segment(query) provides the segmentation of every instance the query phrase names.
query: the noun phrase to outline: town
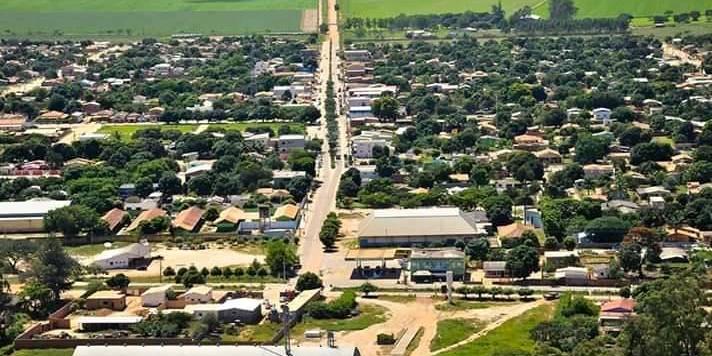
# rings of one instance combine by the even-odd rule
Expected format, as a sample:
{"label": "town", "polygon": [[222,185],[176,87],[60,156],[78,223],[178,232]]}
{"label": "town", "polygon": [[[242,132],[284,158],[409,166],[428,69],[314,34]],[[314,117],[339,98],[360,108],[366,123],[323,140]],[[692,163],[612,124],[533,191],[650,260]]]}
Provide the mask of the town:
{"label": "town", "polygon": [[[370,355],[608,355],[712,355],[710,283],[712,223],[712,33],[680,33],[673,36],[641,35],[629,32],[631,17],[577,19],[578,0],[549,0],[546,20],[528,6],[511,13],[494,3],[490,12],[437,15],[405,15],[376,19],[347,16],[335,0],[318,4],[319,33],[212,36],[189,33],[130,41],[18,39],[0,38],[0,355],[28,356],[159,355]],[[712,4],[703,4],[691,12],[652,17],[651,28],[666,29],[668,15],[677,23],[712,22]],[[493,38],[480,32],[494,30],[519,34]],[[380,34],[385,28],[401,38],[389,39]]]}

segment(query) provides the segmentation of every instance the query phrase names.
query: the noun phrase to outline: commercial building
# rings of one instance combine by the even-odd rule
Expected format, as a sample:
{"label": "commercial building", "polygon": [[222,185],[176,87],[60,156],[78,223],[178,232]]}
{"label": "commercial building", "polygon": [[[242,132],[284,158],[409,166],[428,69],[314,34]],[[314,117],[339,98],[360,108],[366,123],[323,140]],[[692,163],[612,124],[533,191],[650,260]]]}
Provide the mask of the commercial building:
{"label": "commercial building", "polygon": [[410,246],[416,244],[428,244],[438,242],[443,243],[461,240],[466,241],[476,237],[486,235],[486,231],[477,227],[473,214],[463,212],[457,208],[422,208],[420,209],[381,209],[375,210],[361,222],[358,232],[359,243],[361,247],[386,246]]}
{"label": "commercial building", "polygon": [[105,270],[112,269],[130,268],[136,265],[137,262],[143,262],[150,258],[150,245],[147,243],[135,243],[121,248],[102,251],[99,255],[95,256],[93,263]]}
{"label": "commercial building", "polygon": [[9,233],[29,233],[44,232],[44,218],[50,211],[71,205],[71,201],[67,200],[29,200],[31,201],[13,202],[0,202],[0,233],[4,234]]}
{"label": "commercial building", "polygon": [[233,299],[228,300],[221,304],[190,304],[185,306],[184,311],[192,315],[197,319],[201,319],[209,315],[213,315],[218,320],[222,322],[234,322],[238,321],[243,323],[252,324],[259,323],[263,318],[261,310],[262,301],[260,299],[244,298]]}
{"label": "commercial building", "polygon": [[409,268],[411,275],[411,279],[415,282],[431,282],[435,280],[444,280],[448,271],[452,272],[454,280],[462,280],[465,274],[465,252],[454,249],[417,249],[411,252],[409,263]]}
{"label": "commercial building", "polygon": [[277,149],[280,154],[285,154],[297,149],[304,149],[306,141],[305,135],[290,134],[285,135],[281,135],[277,140]]}

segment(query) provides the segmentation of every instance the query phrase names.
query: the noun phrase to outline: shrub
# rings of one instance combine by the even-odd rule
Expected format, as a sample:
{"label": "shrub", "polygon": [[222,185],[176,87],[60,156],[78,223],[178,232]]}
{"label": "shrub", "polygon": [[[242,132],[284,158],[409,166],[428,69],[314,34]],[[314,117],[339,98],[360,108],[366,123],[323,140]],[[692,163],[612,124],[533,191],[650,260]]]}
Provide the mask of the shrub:
{"label": "shrub", "polygon": [[377,344],[380,345],[392,345],[396,342],[395,338],[393,334],[389,334],[381,333],[377,335]]}
{"label": "shrub", "polygon": [[171,267],[169,266],[165,268],[163,272],[163,276],[169,277],[171,276],[175,276],[176,274],[175,270]]}
{"label": "shrub", "polygon": [[349,291],[343,293],[340,297],[328,303],[320,302],[313,302],[308,305],[307,310],[310,316],[316,319],[344,319],[350,316],[353,309],[357,306],[356,299],[356,293]]}

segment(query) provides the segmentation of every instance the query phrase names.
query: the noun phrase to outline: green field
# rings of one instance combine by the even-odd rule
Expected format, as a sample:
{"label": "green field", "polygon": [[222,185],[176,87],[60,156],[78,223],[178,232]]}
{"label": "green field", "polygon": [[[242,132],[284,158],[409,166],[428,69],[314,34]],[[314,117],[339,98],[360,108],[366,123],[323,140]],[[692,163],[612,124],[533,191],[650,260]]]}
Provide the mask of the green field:
{"label": "green field", "polygon": [[46,37],[107,38],[165,37],[179,33],[194,33],[223,35],[261,32],[301,32],[302,11],[316,8],[316,0],[115,0],[2,0],[0,4],[0,37],[23,37],[42,38]]}
{"label": "green field", "polygon": [[516,351],[520,350],[529,351],[533,350],[535,343],[530,337],[530,332],[535,326],[544,321],[549,319],[553,313],[553,305],[547,304],[535,308],[528,311],[522,315],[509,320],[485,335],[472,342],[466,344],[451,351],[443,353],[443,355],[452,356],[468,356],[472,355],[485,356],[492,356],[497,352]]}
{"label": "green field", "polygon": [[483,329],[483,323],[476,319],[447,319],[438,321],[436,335],[432,340],[430,346],[430,351],[434,351],[456,344]]}
{"label": "green field", "polygon": [[[415,14],[454,13],[463,12],[469,10],[479,12],[489,11],[497,1],[491,0],[458,1],[454,0],[341,0],[340,5],[343,12],[346,16],[375,18],[396,16],[402,13],[409,15]],[[627,13],[637,17],[659,15],[669,10],[678,13],[696,10],[702,13],[707,9],[712,9],[712,0],[574,0],[579,9],[577,16],[581,18],[590,17],[615,17],[622,13]],[[542,15],[547,14],[547,0],[501,0],[502,6],[509,15],[515,10],[527,5],[535,9],[535,13]]]}

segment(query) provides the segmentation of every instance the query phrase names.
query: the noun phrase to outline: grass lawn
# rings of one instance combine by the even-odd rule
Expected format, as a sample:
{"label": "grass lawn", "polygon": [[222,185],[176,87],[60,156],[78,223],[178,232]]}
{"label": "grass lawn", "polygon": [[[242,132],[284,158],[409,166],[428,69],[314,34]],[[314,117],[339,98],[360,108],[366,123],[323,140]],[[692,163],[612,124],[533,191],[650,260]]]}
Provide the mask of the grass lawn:
{"label": "grass lawn", "polygon": [[[578,8],[576,16],[579,18],[590,18],[615,17],[621,14],[629,14],[635,17],[645,17],[659,15],[663,15],[667,10],[671,11],[675,14],[688,12],[696,10],[704,14],[705,10],[712,7],[712,0],[626,0],[622,1],[618,0],[574,0],[575,4]],[[548,2],[544,1],[541,6],[537,7],[534,12],[539,15],[548,15]]]}
{"label": "grass lawn", "polygon": [[472,355],[485,356],[489,356],[493,355],[497,352],[505,353],[509,351],[516,351],[520,350],[529,351],[533,350],[535,343],[530,337],[530,332],[535,326],[544,321],[549,319],[553,314],[554,306],[550,304],[546,304],[533,309],[518,317],[509,320],[480,338],[472,342],[445,353],[442,355],[453,356],[468,356]]}
{"label": "grass lawn", "polygon": [[434,309],[441,311],[461,311],[473,309],[484,309],[492,307],[501,306],[511,305],[515,303],[514,301],[510,302],[483,302],[473,301],[455,300],[453,304],[445,302],[436,305]]}
{"label": "grass lawn", "polygon": [[[459,1],[445,0],[342,0],[339,5],[346,16],[379,18],[396,16],[402,13],[407,15],[420,14],[447,13],[459,13],[469,10],[477,12],[490,11],[492,6],[498,4],[496,0]],[[669,10],[676,14],[696,10],[702,13],[707,9],[712,8],[712,0],[573,0],[578,8],[577,17],[581,18],[592,17],[615,17],[623,13],[631,14],[636,17],[660,15]],[[536,14],[543,15],[548,15],[548,6],[546,0],[501,0],[502,5],[508,16],[514,11],[526,5],[531,6]]]}
{"label": "grass lawn", "polygon": [[74,349],[26,349],[24,350],[19,350],[14,352],[11,356],[70,356],[74,353]]}
{"label": "grass lawn", "polygon": [[482,322],[476,319],[449,319],[438,321],[436,334],[430,345],[430,350],[435,351],[449,346],[466,339],[477,332],[481,330],[484,326]]}
{"label": "grass lawn", "polygon": [[305,132],[305,125],[298,123],[290,123],[268,122],[262,123],[250,122],[245,123],[238,123],[216,124],[210,124],[209,128],[222,128],[228,130],[244,131],[249,128],[270,127],[276,134],[281,126],[289,126],[291,130],[298,132]]}
{"label": "grass lawn", "polygon": [[150,125],[137,124],[135,125],[130,124],[126,125],[103,125],[97,132],[112,135],[118,133],[122,141],[131,141],[134,133],[140,130],[155,128],[159,128],[162,130],[177,130],[183,133],[193,132],[200,125],[194,124],[181,124],[159,125]]}
{"label": "grass lawn", "polygon": [[417,297],[413,294],[408,294],[410,295],[379,295],[377,299],[396,303],[410,303],[415,301]]}
{"label": "grass lawn", "polygon": [[223,343],[249,342],[250,343],[265,343],[270,342],[273,336],[279,331],[281,324],[279,323],[273,323],[268,321],[261,324],[245,326],[240,328],[238,335],[233,335],[223,334],[221,338]]}
{"label": "grass lawn", "polygon": [[704,35],[712,32],[712,21],[700,21],[686,24],[674,24],[670,23],[666,24],[666,27],[658,28],[652,26],[646,27],[636,27],[631,30],[634,35],[645,36],[653,36],[659,39],[663,39],[666,37],[675,37],[681,35]]}
{"label": "grass lawn", "polygon": [[45,38],[57,37],[96,38],[116,38],[165,37],[178,33],[229,34],[264,32],[299,32],[303,10],[316,8],[316,0],[112,0],[3,0],[0,4],[0,37],[22,37]]}
{"label": "grass lawn", "polygon": [[[77,246],[68,246],[64,247],[65,251],[71,255],[76,256],[85,257],[89,257],[94,256],[100,253],[106,249],[102,243],[98,244],[93,244]],[[131,243],[119,241],[114,241],[116,242],[112,242],[112,249],[119,248],[129,245]]]}
{"label": "grass lawn", "polygon": [[369,305],[364,303],[360,305],[360,315],[346,319],[314,319],[306,316],[303,321],[295,325],[292,330],[293,335],[298,338],[303,337],[305,331],[314,329],[318,329],[332,331],[346,331],[361,330],[375,324],[383,323],[387,318],[386,309],[382,307],[374,305]]}

